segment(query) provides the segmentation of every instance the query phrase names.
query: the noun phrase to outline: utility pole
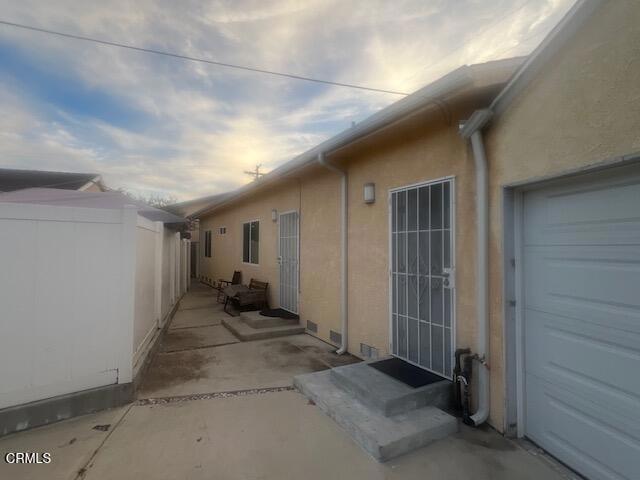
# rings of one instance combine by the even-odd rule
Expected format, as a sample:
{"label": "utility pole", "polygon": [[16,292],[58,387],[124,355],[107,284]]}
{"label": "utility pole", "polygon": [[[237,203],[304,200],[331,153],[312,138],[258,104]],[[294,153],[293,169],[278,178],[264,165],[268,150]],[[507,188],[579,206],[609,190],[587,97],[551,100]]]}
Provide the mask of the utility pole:
{"label": "utility pole", "polygon": [[260,171],[262,164],[257,164],[255,168],[255,170],[245,171],[243,172],[246,174],[254,177],[253,179],[254,181],[259,179],[260,178],[265,175],[265,174]]}

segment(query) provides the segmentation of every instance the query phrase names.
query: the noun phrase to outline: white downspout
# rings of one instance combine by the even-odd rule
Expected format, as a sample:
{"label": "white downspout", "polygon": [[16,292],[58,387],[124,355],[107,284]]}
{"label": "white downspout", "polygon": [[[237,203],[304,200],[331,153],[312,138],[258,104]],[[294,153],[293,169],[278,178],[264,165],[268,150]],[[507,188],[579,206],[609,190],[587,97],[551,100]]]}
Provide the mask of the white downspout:
{"label": "white downspout", "polygon": [[341,347],[335,352],[340,355],[346,353],[348,349],[348,250],[348,227],[347,204],[347,172],[327,162],[325,158],[324,152],[319,152],[317,159],[318,163],[328,169],[341,176]]}
{"label": "white downspout", "polygon": [[486,155],[481,130],[477,129],[470,136],[476,171],[476,205],[477,227],[477,274],[476,287],[477,297],[476,301],[477,307],[477,342],[476,351],[479,364],[478,389],[478,410],[470,417],[476,427],[485,422],[489,415],[489,375],[487,362],[489,349],[488,322],[488,224],[488,180]]}

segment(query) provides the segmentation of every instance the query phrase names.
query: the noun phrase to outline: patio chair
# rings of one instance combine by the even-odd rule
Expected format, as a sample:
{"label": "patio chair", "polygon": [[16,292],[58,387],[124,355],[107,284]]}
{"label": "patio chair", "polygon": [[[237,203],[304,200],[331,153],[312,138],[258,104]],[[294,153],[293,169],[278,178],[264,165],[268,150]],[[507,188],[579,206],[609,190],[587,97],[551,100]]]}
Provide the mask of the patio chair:
{"label": "patio chair", "polygon": [[224,289],[230,285],[239,285],[241,282],[241,271],[234,271],[231,281],[227,280],[219,279],[214,287],[215,290],[217,290],[217,303],[223,303],[226,298],[224,293]]}
{"label": "patio chair", "polygon": [[231,314],[227,309],[230,302],[233,302],[239,309],[251,305],[259,309],[268,307],[267,298],[267,294],[268,282],[262,282],[252,278],[250,281],[249,286],[241,285],[230,285],[224,288],[225,300],[224,312]]}

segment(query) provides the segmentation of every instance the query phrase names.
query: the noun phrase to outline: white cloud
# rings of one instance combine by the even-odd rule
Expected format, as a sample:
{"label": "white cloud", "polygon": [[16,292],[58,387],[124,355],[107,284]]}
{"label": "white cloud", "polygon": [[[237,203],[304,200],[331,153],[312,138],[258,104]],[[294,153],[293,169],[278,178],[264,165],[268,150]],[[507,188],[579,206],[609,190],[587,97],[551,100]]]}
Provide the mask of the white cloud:
{"label": "white cloud", "polygon": [[[136,128],[71,112],[6,85],[0,97],[0,153],[3,165],[101,172],[111,186],[128,188],[142,193],[171,194],[183,199],[234,188],[250,179],[242,172],[260,162],[270,169],[398,98],[392,95],[337,88],[319,88],[286,80],[22,31],[0,26],[0,43],[17,46],[46,72],[67,72],[86,88],[112,95],[118,102],[138,111],[149,120]],[[0,0],[4,19],[90,36],[190,55],[395,90],[412,91],[462,64],[527,53],[571,5],[572,0],[496,0],[491,2],[442,0],[403,0],[388,2],[381,0],[242,1],[224,0],[170,2],[112,0],[101,2]]]}

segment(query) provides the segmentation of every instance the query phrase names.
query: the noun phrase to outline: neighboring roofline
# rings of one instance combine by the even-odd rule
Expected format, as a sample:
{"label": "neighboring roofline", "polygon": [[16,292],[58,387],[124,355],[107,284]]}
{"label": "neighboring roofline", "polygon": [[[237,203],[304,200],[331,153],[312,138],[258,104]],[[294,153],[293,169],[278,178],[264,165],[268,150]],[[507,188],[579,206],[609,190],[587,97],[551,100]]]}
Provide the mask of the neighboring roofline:
{"label": "neighboring roofline", "polygon": [[[484,64],[462,66],[402,99],[373,114],[354,126],[334,136],[287,162],[260,178],[231,192],[220,202],[206,206],[190,215],[189,218],[196,218],[228,204],[284,177],[300,170],[316,162],[319,153],[327,155],[356,141],[381,130],[430,105],[437,106],[442,97],[452,94],[468,86],[472,85],[475,79],[474,73],[478,67]],[[486,62],[488,64],[520,60],[515,58]]]}
{"label": "neighboring roofline", "polygon": [[[159,221],[165,224],[175,225],[188,223],[184,216],[167,211],[162,208],[154,207],[143,201],[132,198],[125,194],[117,191],[99,192],[94,192],[74,190],[67,190],[43,187],[32,187],[30,188],[0,193],[0,203],[46,205],[64,208],[71,208],[76,207],[94,209],[119,209],[127,205],[134,206],[137,210],[137,214],[152,221]],[[97,199],[106,199],[102,204],[91,201]],[[110,203],[110,199],[120,200],[116,205]],[[43,199],[42,194],[46,195]]]}
{"label": "neighboring roofline", "polygon": [[89,188],[94,184],[99,186],[102,191],[105,187],[103,183],[102,184],[102,179],[101,175],[97,175],[92,179],[90,180],[77,190],[80,191],[84,191]]}
{"label": "neighboring roofline", "polygon": [[78,191],[88,188],[92,184],[96,183],[106,190],[106,188],[102,182],[101,175],[96,173],[73,172],[65,171],[40,170],[34,169],[10,168],[4,167],[0,167],[0,174],[11,172],[11,174],[40,175],[55,175],[74,176],[75,178],[53,184],[41,185],[32,185],[24,188],[43,188],[56,187],[70,184],[89,179],[86,183],[82,184]]}
{"label": "neighboring roofline", "polygon": [[167,206],[173,208],[180,208],[188,206],[193,204],[198,203],[209,200],[213,200],[217,198],[217,197],[221,197],[227,194],[229,192],[224,192],[222,193],[207,195],[202,197],[198,197],[190,200],[186,200],[181,202],[177,202]]}
{"label": "neighboring roofline", "polygon": [[604,4],[606,0],[577,0],[565,15],[528,57],[516,72],[511,79],[493,101],[489,108],[494,115],[499,115],[505,111],[516,97],[526,88],[548,60],[559,51],[562,46],[576,33],[583,24],[598,8]]}

